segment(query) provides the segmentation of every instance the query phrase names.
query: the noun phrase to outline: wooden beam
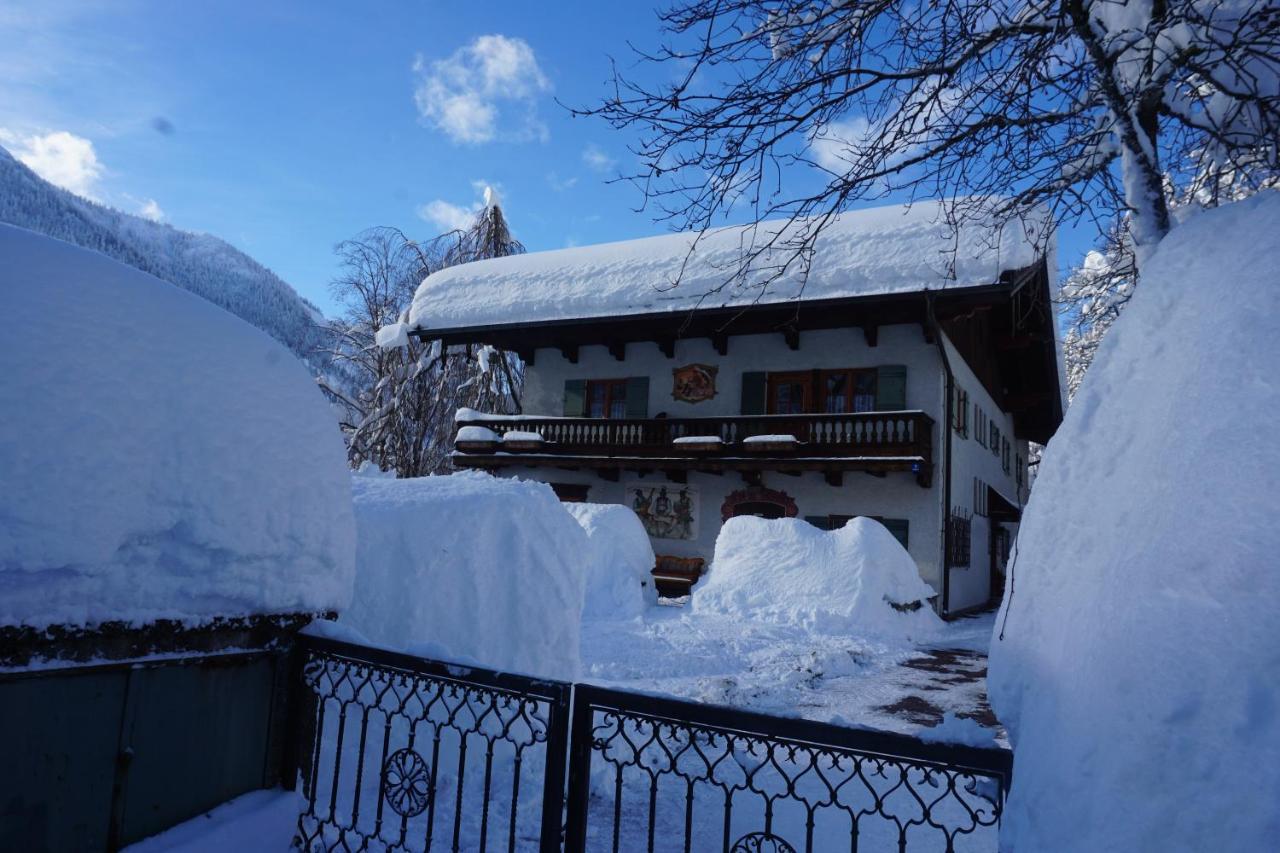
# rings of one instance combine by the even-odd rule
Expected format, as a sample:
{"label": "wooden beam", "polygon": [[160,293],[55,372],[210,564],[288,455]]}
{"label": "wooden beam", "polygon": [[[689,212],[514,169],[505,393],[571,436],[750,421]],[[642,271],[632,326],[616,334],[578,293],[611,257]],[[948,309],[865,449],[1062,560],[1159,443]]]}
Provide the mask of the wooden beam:
{"label": "wooden beam", "polygon": [[617,361],[624,361],[626,353],[626,341],[611,341],[608,345],[608,351]]}
{"label": "wooden beam", "polygon": [[670,482],[681,484],[687,484],[687,470],[681,469],[666,469],[662,472]]}
{"label": "wooden beam", "polygon": [[795,477],[801,476],[802,471],[791,469],[778,469],[778,473],[788,476]]}
{"label": "wooden beam", "polygon": [[843,472],[839,470],[828,470],[824,472],[824,479],[829,486],[836,487],[841,487],[843,484]]}
{"label": "wooden beam", "polygon": [[794,327],[789,327],[784,330],[784,338],[789,349],[795,351],[799,351],[800,341],[800,332]]}
{"label": "wooden beam", "polygon": [[535,357],[536,349],[533,348],[523,349],[524,350],[517,351],[517,355],[526,365],[533,366],[535,363]]}
{"label": "wooden beam", "polygon": [[618,468],[601,468],[597,470],[598,476],[604,480],[612,482],[618,482],[620,478],[620,472]]}
{"label": "wooden beam", "polygon": [[657,344],[661,352],[669,359],[674,358],[675,352],[675,339],[670,337],[657,338]]}
{"label": "wooden beam", "polygon": [[867,323],[862,326],[862,329],[867,346],[873,348],[878,347],[878,325],[874,323]]}
{"label": "wooden beam", "polygon": [[575,344],[561,345],[559,348],[564,358],[572,364],[577,364],[579,360],[579,347]]}
{"label": "wooden beam", "polygon": [[762,472],[757,470],[742,470],[741,475],[744,483],[749,486],[758,486],[762,485]]}
{"label": "wooden beam", "polygon": [[720,356],[728,356],[728,335],[723,333],[712,334],[712,343],[715,350]]}

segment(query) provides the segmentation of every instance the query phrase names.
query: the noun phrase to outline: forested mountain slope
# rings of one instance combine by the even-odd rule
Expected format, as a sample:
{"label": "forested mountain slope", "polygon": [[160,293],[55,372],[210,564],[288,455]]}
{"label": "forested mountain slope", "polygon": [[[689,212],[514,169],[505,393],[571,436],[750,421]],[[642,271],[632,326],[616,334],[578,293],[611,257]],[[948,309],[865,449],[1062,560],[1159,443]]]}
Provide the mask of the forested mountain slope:
{"label": "forested mountain slope", "polygon": [[273,336],[309,363],[316,365],[315,346],[324,319],[319,310],[274,273],[224,241],[210,235],[187,232],[94,203],[46,182],[0,147],[0,220],[99,252],[187,290],[223,308]]}

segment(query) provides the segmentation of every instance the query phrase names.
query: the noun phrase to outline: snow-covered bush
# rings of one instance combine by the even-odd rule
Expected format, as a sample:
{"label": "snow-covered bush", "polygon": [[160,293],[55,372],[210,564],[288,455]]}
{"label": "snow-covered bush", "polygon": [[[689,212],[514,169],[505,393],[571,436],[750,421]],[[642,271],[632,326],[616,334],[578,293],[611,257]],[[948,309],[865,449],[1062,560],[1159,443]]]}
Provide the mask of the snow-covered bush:
{"label": "snow-covered bush", "polygon": [[589,565],[583,619],[631,619],[641,616],[648,604],[657,603],[651,572],[655,564],[655,557],[650,540],[638,516],[628,507],[617,504],[567,503],[563,505],[585,530],[590,541]]}
{"label": "snow-covered bush", "polygon": [[1014,851],[1273,850],[1280,831],[1280,601],[1279,445],[1272,432],[1280,417],[1280,193],[1266,192],[1250,200],[1198,214],[1167,236],[1142,272],[1143,283],[1106,339],[1056,437],[1049,444],[1019,533],[1017,558],[992,647],[989,688],[993,707],[1008,728],[1015,748],[1014,785],[1003,824],[1001,849]]}
{"label": "snow-covered bush", "polygon": [[828,532],[795,518],[769,520],[746,516],[731,518],[720,530],[709,575],[693,592],[693,612],[800,626],[819,633],[874,636],[890,640],[918,639],[932,633],[941,623],[927,601],[935,593],[920,577],[915,562],[888,529],[870,518],[855,518],[840,529]]}
{"label": "snow-covered bush", "polygon": [[437,657],[545,677],[575,679],[579,670],[579,635],[590,546],[586,533],[564,509],[546,484],[469,472],[404,480],[356,476],[352,479],[357,523],[357,572],[353,602],[338,623],[355,629],[374,643]]}
{"label": "snow-covered bush", "polygon": [[0,413],[0,624],[91,625],[115,619],[139,623],[162,618],[201,622],[213,617],[342,608],[349,599],[354,552],[354,528],[344,450],[324,401],[300,361],[266,334],[190,293],[99,254],[21,229],[0,224]]}

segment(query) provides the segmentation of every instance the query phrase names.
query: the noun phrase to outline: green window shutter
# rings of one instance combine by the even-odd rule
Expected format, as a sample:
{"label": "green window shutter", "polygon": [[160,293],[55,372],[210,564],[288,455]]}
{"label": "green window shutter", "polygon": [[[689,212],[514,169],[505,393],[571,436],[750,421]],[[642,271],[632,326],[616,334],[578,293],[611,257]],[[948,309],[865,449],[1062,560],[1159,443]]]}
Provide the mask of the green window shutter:
{"label": "green window shutter", "polygon": [[821,515],[819,516],[805,516],[804,520],[810,524],[822,530],[831,530],[830,516]]}
{"label": "green window shutter", "polygon": [[902,365],[886,365],[877,368],[877,380],[876,409],[880,411],[889,411],[902,410],[906,408],[906,382],[907,368]]}
{"label": "green window shutter", "polygon": [[563,416],[568,417],[585,417],[585,380],[572,379],[565,381],[564,393]]}
{"label": "green window shutter", "polygon": [[908,547],[908,534],[909,524],[907,519],[898,519],[884,518],[879,520],[895,537],[905,549]]}
{"label": "green window shutter", "polygon": [[743,372],[742,377],[742,389],[740,414],[745,415],[763,415],[766,410],[766,396],[767,374],[763,372]]}
{"label": "green window shutter", "polygon": [[649,377],[631,377],[626,380],[626,417],[631,418],[648,418]]}

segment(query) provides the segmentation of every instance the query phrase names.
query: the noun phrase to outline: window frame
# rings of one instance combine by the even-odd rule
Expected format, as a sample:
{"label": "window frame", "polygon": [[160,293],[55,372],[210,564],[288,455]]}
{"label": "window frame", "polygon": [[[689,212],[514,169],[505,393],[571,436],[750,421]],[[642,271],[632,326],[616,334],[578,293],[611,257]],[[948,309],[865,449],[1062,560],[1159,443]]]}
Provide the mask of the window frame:
{"label": "window frame", "polygon": [[[766,377],[766,414],[772,415],[779,414],[813,414],[815,392],[814,385],[815,371],[788,371],[786,372],[767,372]],[[805,387],[805,396],[802,407],[802,411],[781,413],[777,412],[776,393],[778,386],[785,384],[799,384]]]}
{"label": "window frame", "polygon": [[[589,419],[600,419],[611,420],[626,419],[628,378],[616,378],[614,379],[590,379],[584,380],[583,402],[584,416]],[[592,415],[592,388],[601,386],[605,387],[603,414],[599,416]],[[614,404],[619,402],[622,406],[623,415],[616,417],[611,414]],[[614,391],[620,387],[621,391],[621,398],[615,398]]]}

